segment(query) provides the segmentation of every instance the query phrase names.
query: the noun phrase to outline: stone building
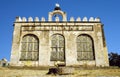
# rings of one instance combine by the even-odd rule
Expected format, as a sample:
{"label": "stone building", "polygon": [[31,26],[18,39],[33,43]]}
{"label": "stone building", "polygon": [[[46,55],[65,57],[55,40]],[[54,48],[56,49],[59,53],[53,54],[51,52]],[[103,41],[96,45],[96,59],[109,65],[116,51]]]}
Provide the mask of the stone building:
{"label": "stone building", "polygon": [[104,66],[109,66],[108,59],[108,53],[104,35],[103,26],[103,25],[98,17],[94,18],[95,17],[90,17],[89,19],[86,17],[85,16],[82,20],[79,16],[77,19],[74,19],[74,17],[70,17],[70,20],[67,20],[67,16],[66,12],[62,11],[58,4],[51,13],[50,11],[48,15],[48,20],[47,20],[43,17],[40,19],[37,17],[34,18],[30,17],[27,19],[24,17],[16,17],[16,19],[14,23],[13,42],[12,45],[11,58],[10,65],[13,66],[54,66],[56,62],[66,66],[78,66],[82,65],[95,66],[99,66],[97,67]]}
{"label": "stone building", "polygon": [[0,65],[1,67],[5,67],[9,65],[9,64],[7,60],[8,59],[2,58],[4,59],[0,60]]}

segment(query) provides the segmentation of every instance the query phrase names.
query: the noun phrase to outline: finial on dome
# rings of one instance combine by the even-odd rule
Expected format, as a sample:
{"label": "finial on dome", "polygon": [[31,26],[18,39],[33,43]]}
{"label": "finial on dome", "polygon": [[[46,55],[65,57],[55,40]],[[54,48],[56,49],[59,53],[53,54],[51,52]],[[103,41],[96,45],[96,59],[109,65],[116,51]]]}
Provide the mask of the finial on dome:
{"label": "finial on dome", "polygon": [[61,10],[60,5],[57,3],[56,2],[54,10]]}

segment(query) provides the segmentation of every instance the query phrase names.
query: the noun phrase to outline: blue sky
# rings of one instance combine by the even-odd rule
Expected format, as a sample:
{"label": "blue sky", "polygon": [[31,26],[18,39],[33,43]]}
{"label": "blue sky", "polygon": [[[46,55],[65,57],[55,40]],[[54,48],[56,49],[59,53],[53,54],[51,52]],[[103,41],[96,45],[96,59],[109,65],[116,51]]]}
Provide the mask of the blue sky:
{"label": "blue sky", "polygon": [[68,20],[69,20],[71,16],[75,17],[76,19],[79,15],[82,19],[85,16],[89,18],[89,17],[93,16],[94,17],[100,17],[103,24],[104,24],[104,28],[105,34],[108,50],[109,52],[113,52],[118,53],[120,54],[120,34],[120,0],[0,0],[0,59],[5,58],[7,58],[9,61],[10,59],[10,57],[12,44],[13,24],[16,16],[27,17],[32,16],[33,18],[37,16],[40,18],[44,16],[47,20],[48,18],[48,12],[53,11],[54,7],[55,7],[55,3],[59,3],[62,10],[66,12],[67,12]]}

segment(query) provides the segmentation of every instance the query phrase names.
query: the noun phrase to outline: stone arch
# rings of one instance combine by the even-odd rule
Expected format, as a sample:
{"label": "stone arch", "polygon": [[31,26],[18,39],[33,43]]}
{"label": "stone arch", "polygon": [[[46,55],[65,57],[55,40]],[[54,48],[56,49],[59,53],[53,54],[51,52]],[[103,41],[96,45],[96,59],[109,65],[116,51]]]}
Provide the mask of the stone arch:
{"label": "stone arch", "polygon": [[65,61],[65,39],[63,35],[61,34],[53,34],[51,37],[51,55],[50,60],[53,61]]}
{"label": "stone arch", "polygon": [[85,60],[95,60],[95,54],[94,47],[94,43],[93,39],[90,35],[86,34],[80,34],[82,35],[78,35],[76,41],[77,41],[76,45],[77,43],[77,59],[78,61]]}
{"label": "stone arch", "polygon": [[24,38],[26,36],[31,36],[35,37],[39,42],[38,36],[34,35],[36,34],[28,33],[30,34],[26,34],[21,37]]}
{"label": "stone arch", "polygon": [[39,40],[37,36],[33,34],[27,34],[22,37],[21,46],[21,50],[20,61],[38,61],[39,57]]}
{"label": "stone arch", "polygon": [[47,20],[52,21],[52,17],[56,14],[58,14],[62,16],[62,21],[67,21],[66,17],[66,13],[60,10],[56,10],[52,12],[49,12],[49,19]]}

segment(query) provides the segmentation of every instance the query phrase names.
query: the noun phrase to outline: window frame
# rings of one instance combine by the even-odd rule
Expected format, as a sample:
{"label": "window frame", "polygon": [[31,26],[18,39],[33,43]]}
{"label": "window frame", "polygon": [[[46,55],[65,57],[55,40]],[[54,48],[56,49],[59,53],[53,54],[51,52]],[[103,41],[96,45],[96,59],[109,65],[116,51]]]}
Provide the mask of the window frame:
{"label": "window frame", "polygon": [[[95,53],[94,53],[94,43],[92,37],[86,34],[81,34],[81,35],[77,36],[76,43],[77,44],[77,61],[89,60],[88,61],[95,60]],[[82,37],[86,38],[86,40],[83,41],[83,38]],[[88,44],[90,44],[91,46],[89,46]],[[82,47],[80,48],[81,45]],[[89,50],[88,48],[90,48]],[[80,51],[79,49],[81,49]],[[84,44],[82,45],[82,44]],[[82,39],[82,40],[81,39]],[[89,39],[89,40],[88,40]],[[91,43],[91,44],[90,43]],[[88,46],[87,45],[88,45]],[[78,48],[79,47],[79,48]],[[83,48],[82,47],[83,47]],[[82,49],[81,48],[82,48]],[[87,51],[88,50],[88,51]],[[90,51],[91,50],[91,51]]]}
{"label": "window frame", "polygon": [[[65,61],[65,39],[64,36],[60,34],[55,34],[51,36],[51,56],[50,56],[50,61]],[[57,45],[53,45],[53,42],[55,42],[55,44],[57,43]],[[55,58],[53,58],[53,53]],[[64,44],[61,46],[61,44]],[[60,39],[60,38],[62,38]],[[60,44],[60,43],[62,43]],[[60,55],[62,55],[60,56]],[[62,42],[61,42],[62,41]],[[56,48],[56,49],[55,49]],[[63,57],[62,57],[63,56]],[[61,57],[61,58],[60,58]]]}
{"label": "window frame", "polygon": [[[39,41],[38,37],[32,34],[28,34],[22,37],[21,45],[21,48],[20,61],[38,61],[39,59]],[[25,50],[22,48],[25,47]],[[23,52],[24,54],[24,59],[23,56]],[[33,48],[28,47],[30,46]],[[36,46],[37,47],[37,51],[36,48]],[[24,46],[22,45],[25,44]],[[36,45],[37,43],[37,46]],[[32,57],[29,57],[30,56]]]}

